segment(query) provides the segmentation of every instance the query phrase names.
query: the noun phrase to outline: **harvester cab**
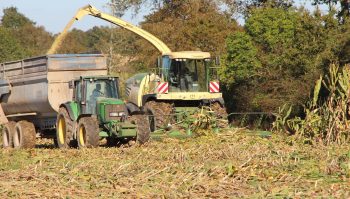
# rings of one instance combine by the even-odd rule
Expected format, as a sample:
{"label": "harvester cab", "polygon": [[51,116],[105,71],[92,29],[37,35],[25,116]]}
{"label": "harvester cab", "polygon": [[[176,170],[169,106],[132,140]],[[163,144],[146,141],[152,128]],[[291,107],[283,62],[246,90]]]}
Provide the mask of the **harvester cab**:
{"label": "harvester cab", "polygon": [[[201,52],[174,52],[167,55],[160,56],[158,63],[158,67],[160,70],[159,76],[161,77],[161,81],[169,84],[167,89],[161,88],[163,89],[158,90],[158,93],[177,92],[209,92],[210,84],[210,82],[218,82],[217,69],[214,64],[213,59],[211,58],[209,53]],[[210,91],[219,93],[219,86],[216,90],[210,90]]]}

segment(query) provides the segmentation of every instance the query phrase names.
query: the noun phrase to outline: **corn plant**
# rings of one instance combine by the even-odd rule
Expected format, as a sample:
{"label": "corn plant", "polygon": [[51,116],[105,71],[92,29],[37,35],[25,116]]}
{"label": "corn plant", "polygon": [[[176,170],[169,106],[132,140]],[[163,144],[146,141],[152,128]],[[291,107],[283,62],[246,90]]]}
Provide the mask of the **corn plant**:
{"label": "corn plant", "polygon": [[[332,64],[329,69],[328,73],[323,80],[322,76],[317,82],[314,89],[313,98],[304,106],[305,118],[295,117],[296,118],[287,119],[290,113],[288,110],[286,114],[276,117],[276,120],[274,124],[275,129],[282,129],[281,125],[285,126],[295,132],[296,137],[313,143],[316,142],[326,144],[334,143],[341,144],[349,141],[350,136],[349,121],[350,123],[348,109],[349,111],[350,93],[350,71],[347,66],[340,70],[339,66]],[[320,102],[319,94],[322,85],[328,90],[329,94],[324,102]]]}

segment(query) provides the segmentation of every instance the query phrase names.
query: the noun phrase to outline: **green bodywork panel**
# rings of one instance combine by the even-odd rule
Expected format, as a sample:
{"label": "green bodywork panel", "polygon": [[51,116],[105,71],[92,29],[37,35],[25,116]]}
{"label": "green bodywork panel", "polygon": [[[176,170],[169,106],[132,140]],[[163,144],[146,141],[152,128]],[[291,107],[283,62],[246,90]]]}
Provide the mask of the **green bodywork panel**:
{"label": "green bodywork panel", "polygon": [[119,99],[107,98],[98,98],[97,101],[97,108],[99,117],[98,117],[101,123],[106,123],[106,117],[105,119],[106,111],[106,105],[124,105],[124,103],[123,101]]}
{"label": "green bodywork panel", "polygon": [[66,111],[68,111],[70,116],[73,121],[76,121],[78,118],[80,114],[80,108],[77,102],[73,101],[66,103],[65,106],[68,110]]}
{"label": "green bodywork panel", "polygon": [[136,126],[133,128],[122,128],[118,136],[119,137],[136,137],[137,135],[137,133],[135,128]]}
{"label": "green bodywork panel", "polygon": [[136,127],[138,127],[134,124],[132,124],[128,122],[123,122],[123,123],[115,121],[112,121],[105,124],[104,123],[104,127],[108,130],[108,132],[102,131],[100,133],[100,137],[108,137],[112,136],[117,137],[136,137],[137,133]]}
{"label": "green bodywork panel", "polygon": [[109,133],[105,131],[101,131],[100,133],[99,131],[99,136],[105,138],[106,137],[110,137]]}

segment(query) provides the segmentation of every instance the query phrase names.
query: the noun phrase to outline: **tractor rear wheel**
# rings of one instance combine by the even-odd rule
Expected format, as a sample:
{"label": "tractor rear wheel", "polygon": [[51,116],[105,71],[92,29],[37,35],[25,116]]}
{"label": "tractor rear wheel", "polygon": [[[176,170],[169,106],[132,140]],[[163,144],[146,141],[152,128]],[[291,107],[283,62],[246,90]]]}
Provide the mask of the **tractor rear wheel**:
{"label": "tractor rear wheel", "polygon": [[67,110],[63,107],[62,106],[59,110],[57,117],[56,124],[56,141],[59,148],[66,148],[75,147],[73,137],[74,121],[71,120]]}
{"label": "tractor rear wheel", "polygon": [[92,117],[84,117],[79,120],[78,127],[77,137],[78,141],[78,147],[81,148],[93,148],[98,146],[100,137],[99,136],[99,128],[97,119]]}
{"label": "tractor rear wheel", "polygon": [[13,136],[13,142],[14,148],[25,149],[33,148],[35,147],[36,139],[36,131],[33,123],[26,121],[19,121],[15,126],[15,130]]}
{"label": "tractor rear wheel", "polygon": [[131,123],[137,125],[137,133],[136,140],[139,144],[143,144],[147,142],[149,140],[150,136],[150,131],[151,133],[150,127],[149,120],[146,115],[132,115],[130,119]]}
{"label": "tractor rear wheel", "polygon": [[15,128],[16,122],[12,121],[9,122],[3,126],[2,133],[2,137],[3,141],[2,144],[3,148],[12,148],[13,146],[13,136],[15,132]]}
{"label": "tractor rear wheel", "polygon": [[167,128],[173,119],[172,117],[173,109],[173,105],[169,103],[165,102],[162,102],[150,101],[145,104],[145,111],[147,115],[148,115],[150,128],[151,132],[161,128]]}

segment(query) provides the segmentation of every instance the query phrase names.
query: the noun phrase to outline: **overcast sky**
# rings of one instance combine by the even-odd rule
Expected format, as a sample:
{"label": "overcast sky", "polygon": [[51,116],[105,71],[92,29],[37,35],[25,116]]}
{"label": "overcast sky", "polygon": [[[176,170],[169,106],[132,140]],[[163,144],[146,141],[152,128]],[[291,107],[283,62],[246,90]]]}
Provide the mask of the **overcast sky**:
{"label": "overcast sky", "polygon": [[[33,21],[37,23],[37,25],[44,26],[47,31],[55,33],[62,31],[65,26],[68,22],[74,15],[78,9],[88,4],[90,4],[94,6],[103,12],[110,13],[110,11],[106,5],[110,0],[0,0],[0,18],[3,14],[3,9],[12,6],[17,7],[19,12],[22,13]],[[105,22],[102,20],[89,16],[87,16],[82,20],[75,23],[73,27],[85,30],[89,29],[97,25],[110,25],[110,23]],[[143,20],[143,13],[150,12],[143,9],[139,15],[133,17],[129,12],[122,18],[134,24],[138,24],[139,22]]]}
{"label": "overcast sky", "polygon": [[[106,5],[110,0],[0,0],[0,17],[3,15],[2,10],[5,8],[12,6],[17,7],[19,12],[22,13],[33,21],[37,23],[37,25],[44,26],[46,30],[53,33],[57,33],[63,30],[66,24],[74,15],[78,9],[88,4],[90,4],[96,7],[103,12],[110,13],[110,11]],[[78,28],[84,30],[90,29],[94,26],[99,25],[110,25],[110,24],[99,19],[89,16],[87,16],[82,20],[74,24],[73,28]],[[143,20],[143,15],[147,14],[150,12],[148,8],[143,8],[138,16],[132,16],[129,12],[122,18],[134,24],[137,24]],[[309,0],[295,0],[297,5],[305,5],[307,8],[312,9],[311,5]],[[241,24],[243,19],[240,19]]]}

